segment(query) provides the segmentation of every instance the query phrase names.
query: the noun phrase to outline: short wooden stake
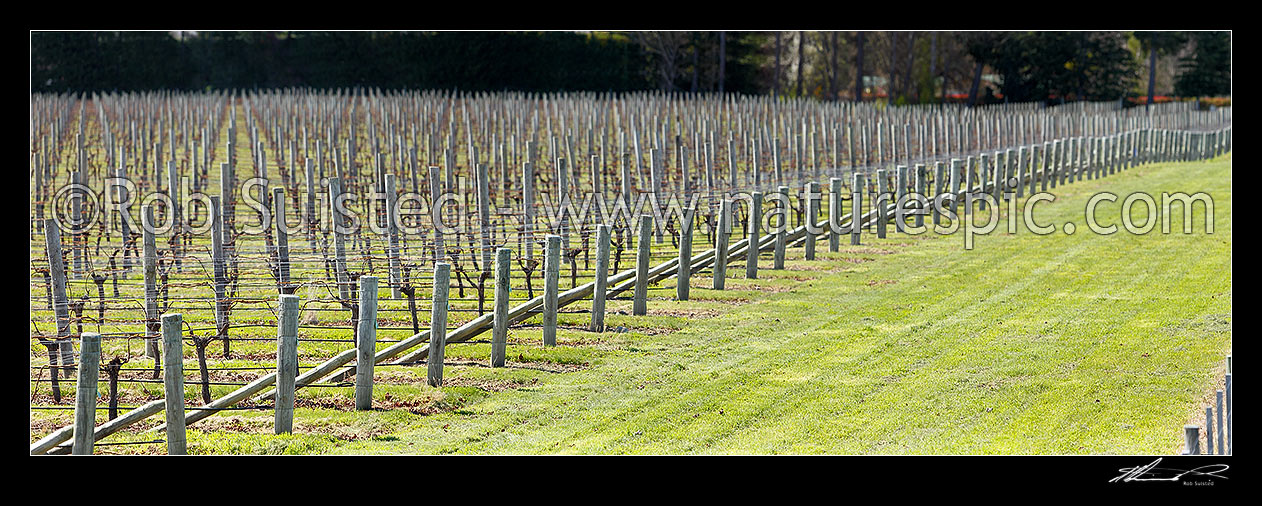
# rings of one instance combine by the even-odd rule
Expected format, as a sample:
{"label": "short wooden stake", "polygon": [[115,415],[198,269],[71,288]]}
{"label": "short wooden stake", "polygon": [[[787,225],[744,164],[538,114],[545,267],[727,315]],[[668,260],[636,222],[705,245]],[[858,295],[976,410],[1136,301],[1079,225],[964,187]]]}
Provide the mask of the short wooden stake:
{"label": "short wooden stake", "polygon": [[715,259],[713,273],[713,290],[723,290],[725,286],[726,268],[728,260],[728,251],[730,231],[732,200],[723,199],[720,206],[720,212],[716,234]]}
{"label": "short wooden stake", "polygon": [[[1226,412],[1224,421],[1226,432],[1226,454],[1230,455],[1232,446],[1231,442],[1232,434],[1232,374],[1229,372],[1225,374],[1225,400]],[[1230,371],[1230,366],[1227,370]],[[1228,358],[1230,362],[1230,355]]]}
{"label": "short wooden stake", "polygon": [[1215,454],[1215,449],[1214,440],[1215,426],[1213,416],[1213,408],[1209,407],[1205,407],[1206,433],[1206,454]]}
{"label": "short wooden stake", "polygon": [[748,222],[749,238],[749,246],[746,252],[746,268],[745,279],[757,279],[758,262],[761,227],[762,207],[763,193],[756,191],[751,194],[750,210]]}
{"label": "short wooden stake", "polygon": [[850,228],[851,245],[860,245],[862,222],[861,224],[863,192],[866,183],[863,174],[855,173],[852,177],[852,199]]}
{"label": "short wooden stake", "polygon": [[[1216,390],[1216,422],[1215,426],[1219,429],[1216,434],[1218,453],[1220,455],[1224,454],[1224,448],[1223,419],[1224,411],[1223,407],[1224,393],[1222,390]],[[1215,433],[1207,429],[1207,438]]]}
{"label": "short wooden stake", "polygon": [[927,178],[927,168],[922,164],[918,164],[914,167],[915,173],[915,179],[914,181],[915,191],[918,195],[915,201],[916,213],[913,219],[913,226],[919,229],[924,226],[924,218],[927,213],[926,209],[929,192],[929,184]]}
{"label": "short wooden stake", "polygon": [[95,333],[85,333],[81,334],[80,345],[80,366],[78,372],[72,448],[72,455],[92,455],[95,438],[94,432],[98,384],[100,349],[100,335]]}
{"label": "short wooden stake", "polygon": [[165,366],[163,370],[164,380],[166,431],[166,443],[169,455],[186,455],[185,399],[184,392],[182,324],[182,314],[175,313],[161,315],[161,327]]}
{"label": "short wooden stake", "polygon": [[888,189],[888,181],[886,175],[886,170],[879,168],[876,172],[878,191],[876,199],[877,208],[876,225],[876,233],[878,238],[885,238],[887,233]]}
{"label": "short wooden stake", "polygon": [[829,252],[838,252],[840,243],[840,218],[843,213],[841,196],[843,179],[835,177],[829,180],[828,212],[829,214]]}
{"label": "short wooden stake", "polygon": [[610,242],[610,230],[608,225],[602,224],[597,226],[597,250],[596,267],[591,314],[591,321],[589,327],[590,332],[604,332],[604,323],[606,300]]}
{"label": "short wooden stake", "polygon": [[355,396],[356,410],[370,410],[372,406],[372,396],[375,358],[377,307],[377,293],[378,279],[374,276],[361,276],[359,280],[360,297],[358,331]]}
{"label": "short wooden stake", "polygon": [[[433,277],[433,284],[429,352],[427,363],[427,383],[433,387],[441,387],[443,380],[443,375],[450,281],[450,263],[440,262],[435,265]],[[506,269],[508,262],[506,258],[509,250],[502,247],[497,253],[497,269]],[[497,310],[500,298],[498,294],[499,290],[499,281],[497,277]]]}
{"label": "short wooden stake", "polygon": [[683,210],[683,217],[679,232],[679,246],[677,272],[677,282],[676,291],[678,300],[685,301],[689,298],[691,267],[691,258],[693,227],[695,209],[690,207]]}
{"label": "short wooden stake", "polygon": [[298,372],[298,361],[297,350],[298,342],[299,296],[283,293],[279,298],[279,313],[277,339],[277,369],[276,392],[274,403],[274,434],[292,433],[293,420],[296,401],[295,397],[296,379]]}
{"label": "short wooden stake", "polygon": [[807,232],[805,237],[804,248],[804,254],[805,260],[815,260],[816,240],[816,234],[812,232],[818,222],[819,200],[819,194],[820,186],[818,182],[808,182],[805,187],[805,196],[806,202],[804,202],[807,222],[805,224]]}
{"label": "short wooden stake", "polygon": [[779,195],[779,205],[780,219],[778,223],[779,226],[774,243],[773,262],[773,269],[778,270],[784,269],[787,243],[787,236],[789,225],[789,218],[791,210],[790,203],[789,187],[785,186],[778,186]]}
{"label": "short wooden stake", "polygon": [[1184,425],[1185,437],[1185,455],[1199,455],[1199,427],[1194,425]]}
{"label": "short wooden stake", "polygon": [[637,245],[637,253],[636,274],[633,297],[633,315],[645,315],[647,311],[647,294],[648,274],[650,258],[650,244],[652,229],[652,215],[640,215]]}
{"label": "short wooden stake", "polygon": [[543,346],[556,346],[557,321],[559,286],[559,275],[561,252],[561,243],[562,237],[557,235],[549,235],[546,240],[545,255],[545,285],[543,305]]}

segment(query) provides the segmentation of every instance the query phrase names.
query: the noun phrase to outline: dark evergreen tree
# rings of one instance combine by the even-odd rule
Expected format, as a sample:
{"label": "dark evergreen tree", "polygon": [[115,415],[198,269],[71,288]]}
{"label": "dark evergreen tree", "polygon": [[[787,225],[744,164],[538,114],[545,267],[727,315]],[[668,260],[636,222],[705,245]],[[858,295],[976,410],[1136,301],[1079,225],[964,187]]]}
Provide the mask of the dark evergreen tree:
{"label": "dark evergreen tree", "polygon": [[1135,82],[1137,67],[1133,57],[1126,44],[1127,36],[1124,32],[1010,32],[994,33],[977,32],[968,43],[969,52],[975,60],[988,66],[1001,76],[1000,91],[1005,99],[1011,101],[1025,101],[1046,100],[1059,97],[1082,100],[1111,100],[1122,96]]}
{"label": "dark evergreen tree", "polygon": [[1176,94],[1184,96],[1231,96],[1231,32],[1193,32],[1190,34],[1195,47],[1193,54],[1180,62],[1180,72],[1175,85]]}

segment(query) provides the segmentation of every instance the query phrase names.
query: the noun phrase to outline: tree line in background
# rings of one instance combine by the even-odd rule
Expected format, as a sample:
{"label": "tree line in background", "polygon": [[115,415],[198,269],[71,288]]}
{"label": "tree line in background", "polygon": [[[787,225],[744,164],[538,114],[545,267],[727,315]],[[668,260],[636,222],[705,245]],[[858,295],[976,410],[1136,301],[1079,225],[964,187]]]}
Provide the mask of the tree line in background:
{"label": "tree line in background", "polygon": [[1231,95],[1231,33],[1222,32],[673,32],[32,32],[31,37],[31,87],[34,92],[302,87],[327,88],[366,86],[390,89],[428,89],[552,91],[624,91],[654,89],[687,92],[729,92],[838,100],[883,100],[892,103],[1111,100],[1137,96],[1153,102],[1158,58],[1178,58],[1172,93],[1183,97]]}

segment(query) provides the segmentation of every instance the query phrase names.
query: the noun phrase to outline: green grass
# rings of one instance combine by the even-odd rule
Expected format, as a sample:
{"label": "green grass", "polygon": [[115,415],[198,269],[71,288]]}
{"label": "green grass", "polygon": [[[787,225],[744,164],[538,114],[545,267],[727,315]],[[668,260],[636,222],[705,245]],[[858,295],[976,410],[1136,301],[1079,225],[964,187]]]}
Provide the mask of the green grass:
{"label": "green grass", "polygon": [[[271,411],[228,412],[194,425],[189,431],[190,453],[584,453],[1083,454],[1173,454],[1180,445],[1182,425],[1193,418],[1231,346],[1231,157],[1210,162],[1144,166],[1105,178],[1056,188],[1057,201],[1037,205],[1037,222],[1058,226],[1053,235],[1005,234],[1006,221],[966,252],[962,236],[890,234],[884,241],[865,234],[863,245],[828,254],[827,240],[818,243],[819,260],[804,261],[801,248],[791,249],[785,271],[772,271],[769,253],[762,258],[760,280],[743,280],[743,260],[728,268],[728,291],[709,291],[709,272],[694,275],[691,302],[674,301],[673,279],[650,291],[650,316],[632,317],[628,300],[610,301],[608,327],[628,326],[630,332],[595,334],[581,330],[589,317],[580,313],[560,315],[559,347],[543,349],[537,325],[511,330],[508,369],[487,368],[488,343],[452,345],[447,351],[446,385],[438,390],[424,384],[425,367],[378,367],[377,410],[354,413],[351,387],[300,389],[294,436],[271,436]],[[1193,235],[1181,235],[1181,213],[1171,218],[1176,233],[1093,235],[1086,229],[1085,202],[1096,191],[1149,193],[1206,191],[1215,197],[1215,234],[1205,235],[1199,206]],[[1102,224],[1119,223],[1121,199],[1096,208]],[[110,447],[109,451],[163,451],[160,444]],[[110,438],[119,441],[154,439],[155,435],[128,433]],[[70,412],[44,412],[36,416],[69,420]],[[1058,231],[1070,220],[1078,226],[1074,236]],[[311,359],[331,353],[320,344]],[[216,398],[233,387],[215,387]],[[161,385],[147,385],[158,396]]]}
{"label": "green grass", "polygon": [[[1077,223],[1075,235],[994,234],[980,239],[974,251],[964,251],[960,235],[867,239],[857,253],[824,253],[822,262],[789,261],[787,272],[816,279],[792,284],[789,293],[745,294],[751,301],[734,307],[721,301],[651,301],[654,310],[716,308],[722,317],[687,320],[677,333],[635,336],[621,351],[598,354],[588,370],[544,376],[536,387],[495,393],[453,412],[416,418],[393,434],[394,439],[357,441],[333,449],[344,453],[671,453],[1018,454],[1169,454],[1179,447],[1180,427],[1191,417],[1231,344],[1231,155],[1208,163],[1145,166],[1103,179],[1061,187],[1056,202],[1039,204],[1040,223]],[[1091,192],[1146,193],[1207,191],[1215,197],[1215,233],[1207,236],[1198,221],[1194,234],[1096,235],[1087,232],[1083,209]],[[1121,201],[1096,209],[1102,223],[1117,223]],[[712,297],[704,279],[694,278],[694,298]],[[838,259],[866,257],[874,261],[853,263]],[[799,270],[810,264],[837,271]],[[864,254],[875,247],[894,254]],[[1174,230],[1181,230],[1181,216],[1174,216]],[[648,326],[668,317],[648,317]]]}

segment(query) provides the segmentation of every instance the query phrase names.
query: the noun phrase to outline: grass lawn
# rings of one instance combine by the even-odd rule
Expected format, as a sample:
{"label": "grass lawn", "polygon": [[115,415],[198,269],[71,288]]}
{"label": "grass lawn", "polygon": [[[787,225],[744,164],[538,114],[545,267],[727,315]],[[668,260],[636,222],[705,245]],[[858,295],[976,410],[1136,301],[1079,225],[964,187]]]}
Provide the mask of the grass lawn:
{"label": "grass lawn", "polygon": [[[650,291],[649,316],[632,318],[630,300],[610,300],[608,327],[628,327],[628,332],[587,333],[585,313],[562,314],[558,348],[543,348],[537,326],[510,330],[509,368],[487,368],[488,343],[451,345],[448,352],[447,385],[437,390],[424,385],[425,367],[378,367],[376,396],[383,409],[355,414],[350,386],[300,389],[294,436],[271,436],[271,411],[221,413],[189,428],[189,453],[572,453],[1087,454],[1174,454],[1181,445],[1182,425],[1194,419],[1205,392],[1212,389],[1231,346],[1231,154],[1209,162],[1147,165],[1107,177],[1055,188],[1057,200],[1036,206],[1036,222],[1055,225],[1058,232],[1040,237],[1021,226],[1016,234],[1005,234],[1007,222],[965,251],[963,236],[889,234],[884,240],[866,234],[860,247],[843,238],[840,252],[829,254],[827,240],[818,243],[819,260],[804,261],[801,247],[790,250],[785,270],[772,271],[770,253],[763,256],[759,280],[744,280],[743,259],[728,269],[728,291],[711,291],[708,271],[693,276],[692,301],[674,301],[673,279]],[[1174,233],[1094,235],[1083,217],[1088,197],[1099,190],[1122,196],[1097,208],[1098,222],[1119,225],[1123,197],[1142,190],[1161,202],[1161,192],[1207,192],[1214,197],[1214,234],[1206,234],[1199,205],[1192,235],[1182,234],[1182,210],[1170,218]],[[117,440],[153,438],[153,434],[122,434]],[[1078,228],[1071,236],[1059,231],[1071,220]]]}

